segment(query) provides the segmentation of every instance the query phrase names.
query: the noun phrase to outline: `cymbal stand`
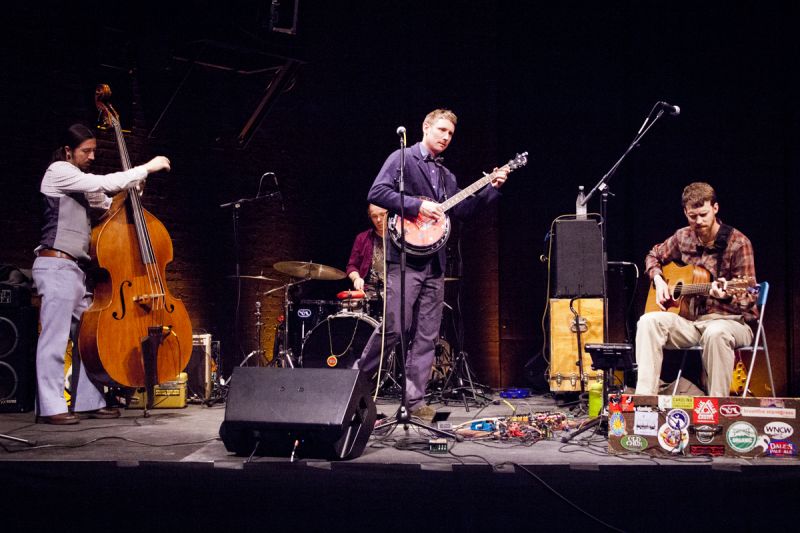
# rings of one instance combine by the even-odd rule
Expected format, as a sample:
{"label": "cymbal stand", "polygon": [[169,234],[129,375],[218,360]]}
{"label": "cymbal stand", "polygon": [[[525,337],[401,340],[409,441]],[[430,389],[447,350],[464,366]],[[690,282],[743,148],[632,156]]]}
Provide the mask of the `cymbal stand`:
{"label": "cymbal stand", "polygon": [[253,357],[255,357],[257,362],[257,366],[260,366],[264,352],[261,341],[261,332],[263,324],[261,321],[261,302],[257,300],[255,303],[255,309],[254,315],[256,318],[256,324],[257,348],[249,353],[239,365],[241,367],[247,366],[247,362]]}
{"label": "cymbal stand", "polygon": [[282,331],[279,333],[283,335],[283,342],[276,358],[271,361],[270,366],[276,366],[279,362],[283,368],[294,368],[293,356],[292,349],[290,345],[289,304],[290,300],[289,295],[290,288],[306,282],[313,278],[307,277],[296,282],[289,282],[282,286],[270,290],[264,293],[265,296],[283,289],[284,293],[284,321],[281,327]]}

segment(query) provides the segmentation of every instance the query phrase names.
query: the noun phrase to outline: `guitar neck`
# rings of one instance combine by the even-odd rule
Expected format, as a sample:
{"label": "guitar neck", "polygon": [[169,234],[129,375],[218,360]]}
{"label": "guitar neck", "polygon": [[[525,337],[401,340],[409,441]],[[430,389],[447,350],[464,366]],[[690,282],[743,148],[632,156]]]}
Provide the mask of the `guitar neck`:
{"label": "guitar neck", "polygon": [[680,296],[691,296],[706,295],[710,294],[711,287],[711,283],[697,283],[695,284],[682,284],[680,292]]}
{"label": "guitar neck", "polygon": [[445,212],[476,192],[489,183],[490,183],[494,176],[493,173],[485,176],[467,187],[463,189],[441,204],[443,211]]}

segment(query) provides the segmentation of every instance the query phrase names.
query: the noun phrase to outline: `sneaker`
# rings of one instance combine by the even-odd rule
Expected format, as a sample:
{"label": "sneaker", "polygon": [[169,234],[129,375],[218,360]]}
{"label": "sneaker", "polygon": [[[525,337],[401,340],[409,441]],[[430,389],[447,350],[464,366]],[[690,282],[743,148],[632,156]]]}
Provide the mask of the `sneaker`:
{"label": "sneaker", "polygon": [[429,405],[423,405],[415,409],[411,410],[410,415],[419,418],[424,421],[429,423],[433,421],[433,419],[436,414],[436,410]]}

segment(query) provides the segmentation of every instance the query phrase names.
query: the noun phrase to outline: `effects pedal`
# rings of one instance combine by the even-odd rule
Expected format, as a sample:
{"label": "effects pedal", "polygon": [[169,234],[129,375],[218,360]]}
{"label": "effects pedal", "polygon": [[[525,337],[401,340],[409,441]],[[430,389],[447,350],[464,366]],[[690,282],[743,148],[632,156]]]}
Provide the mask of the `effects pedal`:
{"label": "effects pedal", "polygon": [[429,449],[430,453],[442,454],[446,454],[448,451],[448,446],[446,438],[434,438],[429,440]]}

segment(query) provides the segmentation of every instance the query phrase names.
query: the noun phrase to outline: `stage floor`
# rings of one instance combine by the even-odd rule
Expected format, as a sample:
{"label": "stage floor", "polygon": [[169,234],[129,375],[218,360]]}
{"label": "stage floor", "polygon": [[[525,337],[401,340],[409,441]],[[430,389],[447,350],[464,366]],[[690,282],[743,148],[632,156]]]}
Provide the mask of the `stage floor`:
{"label": "stage floor", "polygon": [[[467,530],[500,525],[556,525],[567,531],[593,526],[628,531],[670,529],[674,512],[694,521],[684,529],[693,530],[730,524],[734,531],[759,527],[766,508],[775,519],[788,518],[800,476],[798,459],[656,458],[645,455],[609,455],[605,436],[592,429],[566,443],[562,443],[563,432],[533,444],[487,440],[456,442],[450,439],[448,454],[428,453],[428,434],[415,427],[396,427],[389,436],[373,434],[363,454],[351,460],[332,462],[311,458],[290,462],[288,457],[238,457],[227,451],[217,432],[225,414],[225,405],[191,404],[182,409],[154,409],[146,419],[141,410],[128,409],[116,420],[83,420],[76,426],[35,425],[33,413],[0,414],[0,434],[32,441],[30,446],[0,437],[0,467],[6,496],[0,507],[12,510],[32,498],[59,509],[68,507],[66,494],[75,490],[93,495],[103,505],[103,516],[130,508],[134,513],[128,518],[146,527],[155,515],[166,525],[187,526],[241,525],[247,527],[265,520],[286,526],[333,527],[331,520],[346,520],[351,529],[405,530],[422,520],[430,527],[454,526]],[[454,425],[477,418],[512,415],[512,407],[496,396],[485,406],[434,403],[438,411],[450,412],[447,421]],[[509,401],[519,412],[563,412],[571,419],[582,419],[547,395]],[[23,528],[47,524],[45,516],[12,512],[12,524]],[[378,412],[392,417],[397,408],[397,401],[378,401]],[[728,516],[706,512],[721,504],[737,514]],[[183,514],[171,516],[172,508],[185,510]],[[751,495],[761,498],[756,508],[750,499]],[[138,514],[137,505],[151,513]]]}

